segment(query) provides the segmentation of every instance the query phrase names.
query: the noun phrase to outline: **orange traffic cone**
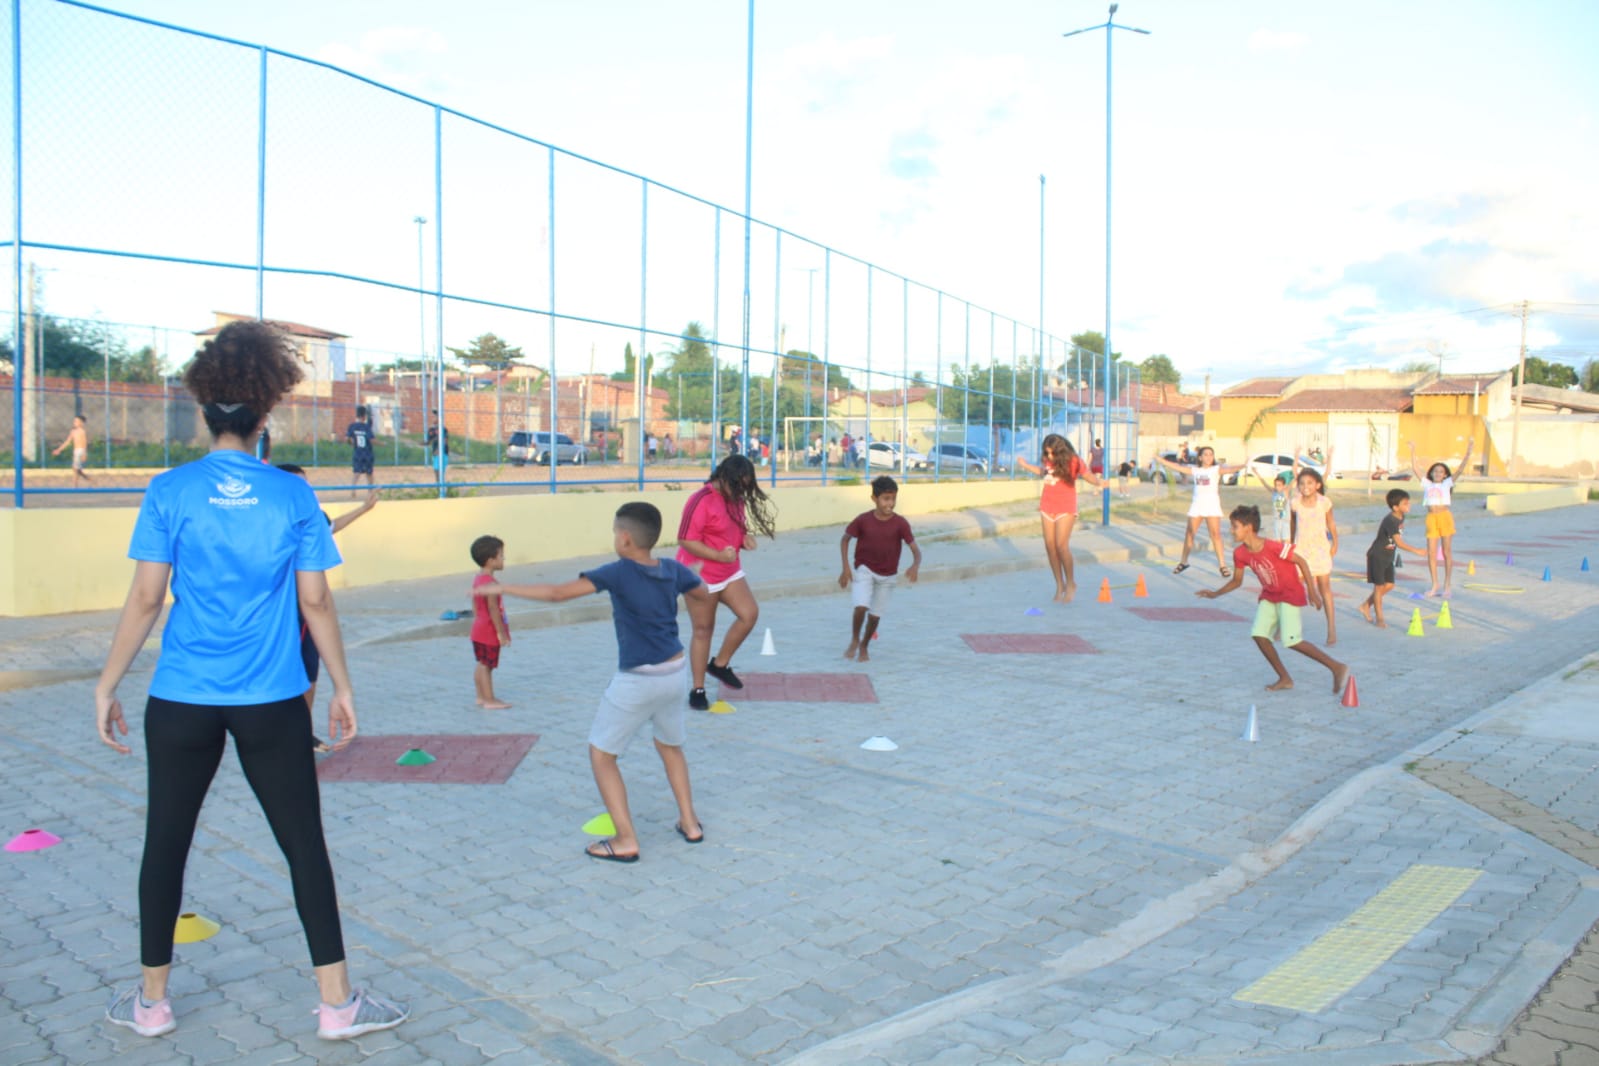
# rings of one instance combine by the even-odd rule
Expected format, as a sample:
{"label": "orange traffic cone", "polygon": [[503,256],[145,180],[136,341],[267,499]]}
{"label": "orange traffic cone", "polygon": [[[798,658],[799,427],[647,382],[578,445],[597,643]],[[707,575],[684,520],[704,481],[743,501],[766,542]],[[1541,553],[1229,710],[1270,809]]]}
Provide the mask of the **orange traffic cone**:
{"label": "orange traffic cone", "polygon": [[1147,598],[1148,594],[1144,576],[1142,573],[1138,573],[1137,580],[1135,585],[1134,594],[1135,598]]}
{"label": "orange traffic cone", "polygon": [[1098,602],[1104,603],[1108,603],[1112,602],[1112,595],[1110,583],[1108,578],[1104,578],[1100,587],[1098,597]]}
{"label": "orange traffic cone", "polygon": [[1359,706],[1358,692],[1353,674],[1351,673],[1347,680],[1341,702],[1344,707],[1354,708]]}

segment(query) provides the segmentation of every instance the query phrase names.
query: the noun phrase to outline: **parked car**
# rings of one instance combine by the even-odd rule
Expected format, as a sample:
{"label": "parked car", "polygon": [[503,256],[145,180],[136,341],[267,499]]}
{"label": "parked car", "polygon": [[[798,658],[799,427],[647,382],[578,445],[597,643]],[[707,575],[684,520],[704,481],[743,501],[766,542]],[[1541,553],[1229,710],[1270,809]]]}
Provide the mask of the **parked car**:
{"label": "parked car", "polygon": [[[1159,463],[1152,462],[1149,477],[1152,482],[1166,483],[1168,481],[1178,484],[1189,483],[1191,479],[1185,474],[1173,471]],[[1175,463],[1179,461],[1179,455],[1174,450],[1161,454],[1160,458]]]}
{"label": "parked car", "polygon": [[[507,458],[514,466],[521,466],[528,462],[544,465],[549,463],[551,450],[551,434],[546,431],[515,431],[510,437],[505,452]],[[583,464],[586,458],[586,448],[564,434],[556,434],[554,448],[556,463]]]}
{"label": "parked car", "polygon": [[[1240,472],[1241,476],[1251,471],[1257,473],[1268,484],[1281,473],[1291,473],[1295,464],[1294,456],[1283,454],[1272,453],[1258,455],[1249,461],[1245,470]],[[1314,470],[1319,473],[1323,472],[1322,465],[1302,459],[1298,464],[1301,468]]]}
{"label": "parked car", "polygon": [[965,473],[986,476],[990,468],[990,458],[985,450],[977,446],[958,443],[942,443],[935,446],[928,457],[930,467],[942,474],[958,474]]}
{"label": "parked car", "polygon": [[898,442],[872,441],[867,448],[867,468],[879,468],[893,470],[924,470],[928,468],[929,460],[927,456],[919,452],[908,449]]}

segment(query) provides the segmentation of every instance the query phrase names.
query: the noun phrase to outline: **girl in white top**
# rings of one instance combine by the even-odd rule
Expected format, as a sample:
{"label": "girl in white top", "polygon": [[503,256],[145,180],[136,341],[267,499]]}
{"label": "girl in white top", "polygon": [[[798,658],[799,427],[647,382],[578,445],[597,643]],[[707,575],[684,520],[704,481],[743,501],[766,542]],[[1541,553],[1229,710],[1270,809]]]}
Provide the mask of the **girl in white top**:
{"label": "girl in white top", "polygon": [[1158,462],[1176,473],[1190,478],[1194,486],[1192,503],[1188,511],[1182,557],[1172,573],[1179,574],[1189,568],[1188,558],[1194,547],[1196,535],[1201,519],[1205,521],[1222,577],[1232,577],[1232,571],[1224,559],[1220,528],[1220,522],[1223,514],[1219,494],[1222,477],[1241,469],[1243,465],[1216,466],[1214,448],[1203,445],[1196,454],[1196,465],[1188,465],[1157,457]]}
{"label": "girl in white top", "polygon": [[[1452,477],[1449,466],[1442,462],[1433,462],[1424,474],[1416,459],[1414,441],[1409,444],[1412,471],[1422,484],[1423,502],[1426,508],[1427,557],[1431,587],[1426,595],[1448,597],[1452,581],[1453,565],[1452,542],[1455,531],[1451,508],[1453,487],[1465,478],[1475,439],[1468,439],[1465,452],[1457,467],[1458,473]],[[1440,555],[1444,564],[1444,580],[1440,588],[1438,577],[1438,566]]]}

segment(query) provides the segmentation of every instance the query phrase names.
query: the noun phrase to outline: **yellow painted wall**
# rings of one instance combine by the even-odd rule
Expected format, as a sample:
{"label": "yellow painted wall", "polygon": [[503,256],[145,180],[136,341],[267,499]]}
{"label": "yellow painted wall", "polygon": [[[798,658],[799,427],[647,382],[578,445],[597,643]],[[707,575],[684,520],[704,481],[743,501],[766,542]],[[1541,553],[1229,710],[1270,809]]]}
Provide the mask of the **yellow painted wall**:
{"label": "yellow painted wall", "polygon": [[[1219,400],[1219,410],[1211,412],[1206,416],[1206,432],[1216,438],[1243,438],[1249,430],[1257,415],[1263,410],[1279,402],[1280,397],[1236,397],[1222,396]],[[1273,415],[1268,415],[1251,436],[1266,439],[1273,438],[1275,431]]]}
{"label": "yellow painted wall", "polygon": [[[387,501],[338,536],[345,564],[328,575],[335,589],[470,571],[469,544],[478,536],[491,533],[506,541],[507,563],[518,565],[610,552],[612,515],[622,502],[640,499],[655,503],[666,518],[662,545],[672,545],[686,492],[655,489],[642,492],[565,492],[554,495],[512,495],[445,499]],[[0,510],[0,616],[28,616],[113,608],[123,603],[134,568],[126,554],[138,508]],[[872,505],[868,485],[800,486],[775,489],[779,531],[843,524]],[[995,504],[1036,497],[1037,483],[1031,479],[911,484],[902,485],[898,510],[909,516]],[[335,515],[346,507],[329,502],[328,510]]]}
{"label": "yellow painted wall", "polygon": [[1437,412],[1433,413],[1400,413],[1399,420],[1398,460],[1402,466],[1409,463],[1409,445],[1414,442],[1418,463],[1425,465],[1441,460],[1453,468],[1464,453],[1467,439],[1475,439],[1471,466],[1478,470],[1485,453],[1489,460],[1488,473],[1503,473],[1503,466],[1488,439],[1481,419],[1470,414]]}

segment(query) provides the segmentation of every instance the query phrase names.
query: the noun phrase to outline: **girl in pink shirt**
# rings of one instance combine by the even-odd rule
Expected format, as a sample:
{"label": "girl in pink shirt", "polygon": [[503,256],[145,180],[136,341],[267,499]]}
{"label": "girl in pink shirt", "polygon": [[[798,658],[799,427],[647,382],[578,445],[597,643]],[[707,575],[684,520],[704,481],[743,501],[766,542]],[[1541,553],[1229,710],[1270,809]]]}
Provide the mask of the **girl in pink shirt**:
{"label": "girl in pink shirt", "polygon": [[1081,479],[1099,488],[1104,484],[1083,462],[1069,441],[1061,435],[1050,433],[1042,442],[1040,464],[1034,465],[1018,454],[1017,462],[1020,467],[1041,477],[1040,511],[1043,537],[1052,576],[1057,586],[1054,602],[1070,603],[1076,591],[1074,562],[1070,547],[1070,541],[1077,517],[1077,481]]}
{"label": "girl in pink shirt", "polygon": [[[740,551],[756,549],[755,534],[776,535],[770,501],[758,484],[753,463],[743,455],[733,454],[722,461],[713,472],[710,480],[687,500],[678,533],[678,561],[697,571],[710,594],[713,608],[703,625],[696,621],[690,646],[691,679],[690,707],[701,711],[710,708],[703,681],[707,672],[727,688],[740,689],[744,686],[730,667],[731,658],[754,628],[760,611],[740,565]],[[716,658],[709,658],[716,604],[727,604],[735,616]]]}

